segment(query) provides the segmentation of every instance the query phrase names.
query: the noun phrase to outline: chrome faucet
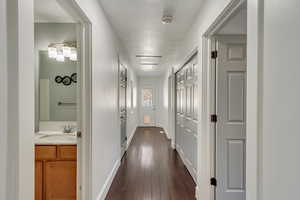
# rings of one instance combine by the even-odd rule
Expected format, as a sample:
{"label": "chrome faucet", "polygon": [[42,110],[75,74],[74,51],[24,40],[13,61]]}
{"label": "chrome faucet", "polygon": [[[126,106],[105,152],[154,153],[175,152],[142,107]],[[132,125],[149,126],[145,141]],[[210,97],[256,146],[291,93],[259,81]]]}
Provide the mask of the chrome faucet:
{"label": "chrome faucet", "polygon": [[63,133],[72,133],[73,131],[73,126],[69,125],[65,125],[63,131]]}

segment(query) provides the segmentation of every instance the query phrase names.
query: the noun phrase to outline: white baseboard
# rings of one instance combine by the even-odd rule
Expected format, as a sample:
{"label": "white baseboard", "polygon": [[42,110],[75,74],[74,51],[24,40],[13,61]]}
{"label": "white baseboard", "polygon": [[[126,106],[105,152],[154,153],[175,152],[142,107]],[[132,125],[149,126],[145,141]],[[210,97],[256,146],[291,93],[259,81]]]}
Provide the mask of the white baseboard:
{"label": "white baseboard", "polygon": [[163,129],[165,133],[167,138],[170,140],[171,138],[167,130],[168,129],[163,128]]}
{"label": "white baseboard", "polygon": [[171,143],[172,150],[173,149],[175,149],[175,144],[173,140]]}
{"label": "white baseboard", "polygon": [[195,196],[196,200],[200,199],[199,189],[198,186],[196,186],[195,191]]}
{"label": "white baseboard", "polygon": [[109,190],[115,176],[120,166],[120,161],[119,159],[115,162],[114,166],[106,180],[105,183],[96,199],[99,200],[105,200],[107,194]]}
{"label": "white baseboard", "polygon": [[191,175],[195,183],[197,182],[197,172],[195,168],[193,168],[191,161],[187,158],[182,149],[178,144],[177,147],[177,151],[181,159]]}
{"label": "white baseboard", "polygon": [[138,127],[136,127],[129,137],[127,141],[127,149],[128,149],[136,132],[137,128]]}

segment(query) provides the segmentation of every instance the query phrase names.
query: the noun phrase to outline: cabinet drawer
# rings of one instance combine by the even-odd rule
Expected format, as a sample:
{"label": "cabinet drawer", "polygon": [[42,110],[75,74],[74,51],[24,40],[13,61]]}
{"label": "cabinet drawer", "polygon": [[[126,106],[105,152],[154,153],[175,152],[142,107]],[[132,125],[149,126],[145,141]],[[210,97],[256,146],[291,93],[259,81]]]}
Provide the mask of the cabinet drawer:
{"label": "cabinet drawer", "polygon": [[63,160],[76,160],[77,156],[77,149],[75,145],[66,145],[62,146],[58,146],[58,159]]}
{"label": "cabinet drawer", "polygon": [[56,159],[57,155],[57,150],[56,146],[36,146],[35,149],[35,159],[38,160],[52,160]]}

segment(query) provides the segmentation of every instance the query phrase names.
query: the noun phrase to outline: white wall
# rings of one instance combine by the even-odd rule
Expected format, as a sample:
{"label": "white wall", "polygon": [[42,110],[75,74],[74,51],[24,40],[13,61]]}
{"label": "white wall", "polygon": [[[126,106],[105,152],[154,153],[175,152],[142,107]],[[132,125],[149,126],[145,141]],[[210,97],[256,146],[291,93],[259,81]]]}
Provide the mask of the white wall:
{"label": "white wall", "polygon": [[33,142],[34,132],[34,49],[33,0],[9,0],[7,10],[7,46],[7,56],[8,72],[7,79],[8,83],[7,106],[8,111],[7,118],[7,132],[9,133],[7,139],[7,188],[7,199],[21,200],[24,199],[34,199],[34,183],[32,178],[34,177],[34,146]]}
{"label": "white wall", "polygon": [[173,134],[171,132],[169,125],[169,109],[168,111],[169,105],[168,85],[169,79],[168,81],[169,75],[170,74],[165,73],[161,78],[161,80],[162,78],[160,87],[161,89],[161,108],[159,114],[159,118],[161,127],[163,127],[167,133],[167,135],[170,139]]}
{"label": "white wall", "polygon": [[262,103],[263,108],[262,113],[262,180],[262,190],[261,199],[267,200],[299,199],[300,159],[297,155],[300,150],[299,142],[300,138],[299,130],[300,96],[299,89],[300,85],[299,50],[300,42],[299,38],[300,32],[299,12],[300,2],[296,0],[283,1],[277,0],[264,0],[264,49],[263,53],[264,57],[262,77],[263,96]]}
{"label": "white wall", "polygon": [[[131,140],[134,135],[136,129],[138,125],[138,119],[139,121],[138,114],[137,98],[138,88],[138,79],[135,73],[132,69],[128,68],[127,67],[128,71],[127,92],[127,132],[126,130],[127,138],[127,146],[130,144]],[[132,91],[131,89],[132,86]]]}
{"label": "white wall", "polygon": [[245,6],[232,16],[230,18],[218,31],[217,34],[223,35],[232,34],[247,34],[247,7]]}
{"label": "white wall", "polygon": [[105,184],[109,183],[109,177],[114,167],[118,166],[120,158],[120,133],[118,109],[118,103],[117,99],[118,95],[118,54],[120,57],[121,61],[125,66],[130,67],[130,64],[127,58],[126,52],[121,48],[121,44],[110,24],[108,21],[98,0],[75,0],[88,17],[92,25],[92,98],[92,199],[104,199],[106,193],[108,189]]}

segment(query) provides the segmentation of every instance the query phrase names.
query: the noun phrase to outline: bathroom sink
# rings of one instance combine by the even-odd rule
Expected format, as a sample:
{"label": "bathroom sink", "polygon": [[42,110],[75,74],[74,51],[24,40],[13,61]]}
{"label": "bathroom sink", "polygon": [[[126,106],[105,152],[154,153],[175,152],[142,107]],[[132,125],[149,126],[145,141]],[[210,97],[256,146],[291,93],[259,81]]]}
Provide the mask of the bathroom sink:
{"label": "bathroom sink", "polygon": [[36,134],[35,141],[36,144],[76,144],[77,142],[77,138],[75,133],[68,133],[56,132],[52,132],[48,131],[50,132],[40,132]]}

